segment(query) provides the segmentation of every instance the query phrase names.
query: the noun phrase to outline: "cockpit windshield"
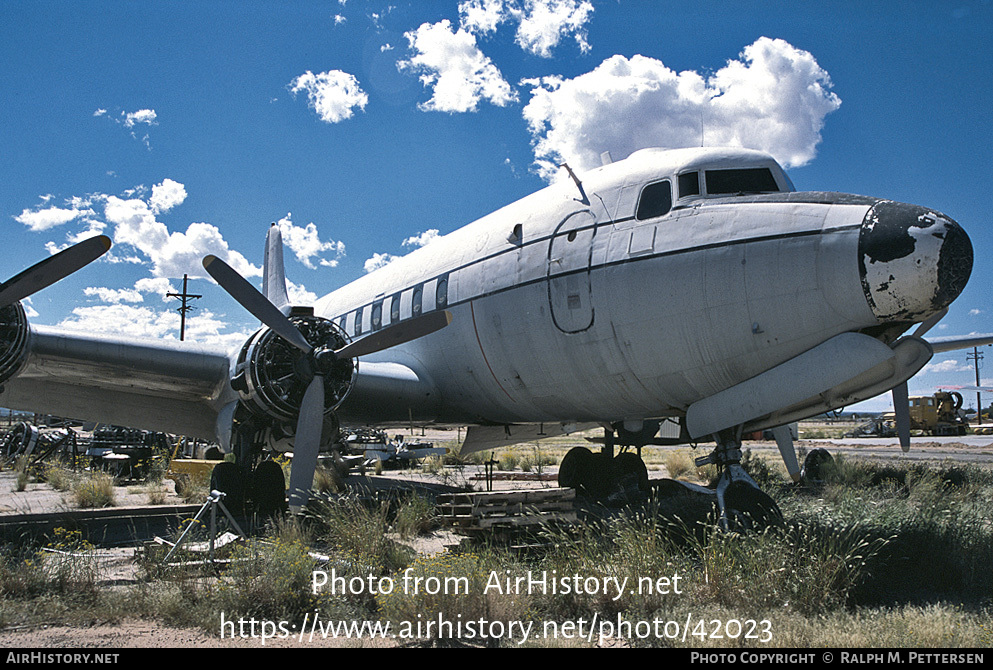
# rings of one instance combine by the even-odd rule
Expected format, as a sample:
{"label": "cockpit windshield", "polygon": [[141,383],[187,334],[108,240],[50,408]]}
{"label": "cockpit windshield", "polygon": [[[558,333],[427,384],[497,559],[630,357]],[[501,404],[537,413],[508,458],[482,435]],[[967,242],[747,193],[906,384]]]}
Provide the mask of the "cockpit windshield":
{"label": "cockpit windshield", "polygon": [[749,193],[774,192],[781,191],[770,169],[762,166],[761,168],[721,169],[705,171],[706,189],[707,195]]}

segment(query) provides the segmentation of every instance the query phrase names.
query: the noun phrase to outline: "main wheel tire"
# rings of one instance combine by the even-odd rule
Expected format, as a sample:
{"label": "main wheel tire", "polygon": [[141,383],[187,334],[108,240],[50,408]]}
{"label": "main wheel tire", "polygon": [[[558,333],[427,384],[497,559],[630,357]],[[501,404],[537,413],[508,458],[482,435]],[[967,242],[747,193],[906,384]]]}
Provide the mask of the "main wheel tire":
{"label": "main wheel tire", "polygon": [[559,467],[558,476],[558,483],[562,487],[579,489],[585,485],[586,478],[594,459],[593,453],[587,447],[573,447],[563,458]]}
{"label": "main wheel tire", "polygon": [[281,467],[274,460],[265,460],[258,464],[252,474],[251,481],[251,495],[254,505],[254,512],[260,516],[275,516],[285,511],[287,507],[285,478]]}
{"label": "main wheel tire", "polygon": [[225,461],[219,463],[213,468],[211,476],[211,490],[217,490],[226,494],[222,504],[234,515],[243,515],[246,496],[246,478],[241,468],[234,463]]}
{"label": "main wheel tire", "polygon": [[618,455],[613,459],[612,468],[614,472],[615,480],[619,480],[624,477],[630,475],[635,475],[638,482],[638,487],[640,491],[648,491],[649,487],[649,480],[647,468],[644,462],[637,454],[630,452],[626,452]]}

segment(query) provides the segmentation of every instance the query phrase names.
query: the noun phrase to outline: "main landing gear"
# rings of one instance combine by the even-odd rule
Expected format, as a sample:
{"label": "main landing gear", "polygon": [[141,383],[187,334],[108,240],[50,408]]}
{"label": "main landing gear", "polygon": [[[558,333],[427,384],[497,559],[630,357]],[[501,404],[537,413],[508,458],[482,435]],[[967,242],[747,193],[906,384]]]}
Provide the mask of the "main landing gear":
{"label": "main landing gear", "polygon": [[250,515],[260,519],[269,518],[280,515],[287,510],[285,477],[279,464],[265,456],[265,426],[246,415],[240,417],[233,435],[235,462],[219,462],[212,471],[211,488],[226,493],[225,505],[236,516]]}
{"label": "main landing gear", "polygon": [[[574,488],[591,499],[609,506],[614,506],[635,503],[647,499],[650,489],[647,469],[640,455],[641,448],[659,428],[655,423],[653,431],[651,427],[637,433],[619,429],[616,434],[613,427],[605,428],[602,450],[597,454],[585,447],[576,447],[567,452],[560,465],[558,478],[560,486]],[[614,456],[615,446],[620,446],[621,452]],[[637,453],[624,450],[632,446],[637,449]],[[648,433],[648,438],[643,440],[643,433]]]}

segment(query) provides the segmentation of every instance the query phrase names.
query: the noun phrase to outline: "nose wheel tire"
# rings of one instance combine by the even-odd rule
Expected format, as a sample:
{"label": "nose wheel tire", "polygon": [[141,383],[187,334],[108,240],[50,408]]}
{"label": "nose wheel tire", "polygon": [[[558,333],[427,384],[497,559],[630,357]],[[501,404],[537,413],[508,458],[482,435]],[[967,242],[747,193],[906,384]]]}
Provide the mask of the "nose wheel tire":
{"label": "nose wheel tire", "polygon": [[816,448],[809,453],[805,459],[802,471],[802,479],[805,483],[812,484],[823,484],[826,474],[826,470],[832,466],[834,460],[830,452],[823,448]]}
{"label": "nose wheel tire", "polygon": [[767,527],[781,524],[783,520],[782,512],[774,500],[768,495],[747,481],[731,481],[726,488],[723,495],[725,517],[727,521],[728,530],[760,530]]}
{"label": "nose wheel tire", "polygon": [[626,452],[617,455],[613,460],[611,464],[615,480],[621,480],[628,477],[633,477],[637,482],[637,486],[639,490],[644,492],[649,490],[649,480],[647,468],[643,460],[636,454],[630,452]]}
{"label": "nose wheel tire", "polygon": [[595,457],[591,451],[585,447],[574,447],[564,456],[559,467],[558,478],[559,486],[567,488],[580,488],[585,484],[587,475]]}

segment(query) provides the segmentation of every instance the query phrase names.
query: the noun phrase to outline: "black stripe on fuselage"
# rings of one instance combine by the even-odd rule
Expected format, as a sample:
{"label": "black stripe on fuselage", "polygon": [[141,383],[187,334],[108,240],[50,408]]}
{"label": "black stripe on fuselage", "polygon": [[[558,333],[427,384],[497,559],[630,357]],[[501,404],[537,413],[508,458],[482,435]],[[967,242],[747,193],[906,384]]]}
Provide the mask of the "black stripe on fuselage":
{"label": "black stripe on fuselage", "polygon": [[[724,241],[626,258],[540,277],[472,296],[447,305],[444,309],[450,309],[472,301],[497,295],[511,290],[545,282],[551,279],[586,273],[627,264],[722,248],[728,248],[740,245],[806,237],[820,234],[825,231],[818,229]],[[672,208],[671,212],[695,206],[702,208],[708,206],[734,204],[773,204],[872,205],[879,202],[878,198],[831,192],[789,192],[740,196],[716,199],[711,198]],[[387,295],[396,295],[444,276],[448,276],[479,264],[487,262],[504,254],[516,252],[525,247],[548,242],[557,236],[562,237],[569,233],[552,233],[493,253],[437,274],[402,289],[382,292],[373,300],[340,313],[331,319],[335,321],[352,312],[369,307]],[[582,232],[604,226],[621,224],[636,219],[632,216],[572,229],[568,232]],[[830,229],[831,233],[861,228],[862,223]],[[660,223],[668,213],[659,218]]]}

